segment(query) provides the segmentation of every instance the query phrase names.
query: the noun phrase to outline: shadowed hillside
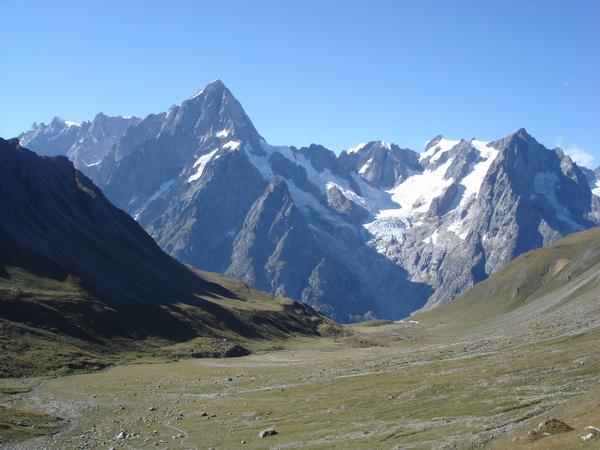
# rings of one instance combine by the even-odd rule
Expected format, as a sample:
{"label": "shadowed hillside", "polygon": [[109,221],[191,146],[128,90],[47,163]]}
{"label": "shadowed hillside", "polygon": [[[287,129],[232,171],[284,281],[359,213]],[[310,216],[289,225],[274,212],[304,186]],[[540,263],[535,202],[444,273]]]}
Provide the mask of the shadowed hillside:
{"label": "shadowed hillside", "polygon": [[99,190],[64,157],[41,157],[19,146],[18,140],[0,140],[0,313],[1,376],[31,373],[47,368],[95,368],[110,363],[117,352],[149,353],[164,344],[186,341],[200,337],[207,338],[189,350],[200,356],[243,353],[248,351],[233,344],[222,345],[222,338],[235,340],[284,338],[294,333],[314,335],[329,321],[307,306],[250,289],[240,283],[190,269],[164,253],[133,219],[110,204]]}

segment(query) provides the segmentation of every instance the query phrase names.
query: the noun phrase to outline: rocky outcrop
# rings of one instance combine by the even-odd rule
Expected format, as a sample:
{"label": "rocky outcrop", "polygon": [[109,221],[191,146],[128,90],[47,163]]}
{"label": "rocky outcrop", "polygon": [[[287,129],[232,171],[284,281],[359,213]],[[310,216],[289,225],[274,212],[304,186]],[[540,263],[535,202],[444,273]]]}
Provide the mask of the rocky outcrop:
{"label": "rocky outcrop", "polygon": [[403,149],[394,144],[384,141],[373,141],[352,152],[342,152],[339,158],[340,164],[350,171],[358,173],[361,177],[373,185],[379,188],[390,188],[405,180],[411,175],[422,171],[422,167],[419,163],[417,153],[408,149]]}

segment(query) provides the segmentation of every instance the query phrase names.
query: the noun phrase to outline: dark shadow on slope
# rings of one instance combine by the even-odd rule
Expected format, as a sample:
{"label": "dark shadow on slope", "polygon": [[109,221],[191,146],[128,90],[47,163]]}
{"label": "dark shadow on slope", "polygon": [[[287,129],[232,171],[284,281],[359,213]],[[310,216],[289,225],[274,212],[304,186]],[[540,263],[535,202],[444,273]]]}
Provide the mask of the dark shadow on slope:
{"label": "dark shadow on slope", "polygon": [[[90,283],[76,279],[65,270],[50,260],[13,244],[3,236],[0,240],[0,266],[7,275],[0,289],[0,317],[5,320],[43,329],[100,344],[105,340],[118,338],[139,340],[151,337],[174,341],[185,341],[198,336],[215,337],[230,333],[246,338],[269,338],[275,336],[284,337],[290,333],[317,334],[320,321],[306,320],[315,314],[309,307],[296,303],[282,305],[282,311],[251,311],[241,310],[234,312],[222,306],[192,294],[169,303],[165,298],[159,303],[123,302],[114,297],[107,297],[94,288]],[[26,280],[8,276],[8,267],[18,269],[27,274]],[[44,286],[44,279],[57,282],[50,288]],[[40,279],[40,287],[31,285],[31,279]]]}

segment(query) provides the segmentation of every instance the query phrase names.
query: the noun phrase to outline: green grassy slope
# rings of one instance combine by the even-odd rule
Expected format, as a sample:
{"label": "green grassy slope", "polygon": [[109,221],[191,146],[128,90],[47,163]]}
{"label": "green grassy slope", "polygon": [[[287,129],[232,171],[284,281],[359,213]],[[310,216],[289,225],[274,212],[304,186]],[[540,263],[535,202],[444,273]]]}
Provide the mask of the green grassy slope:
{"label": "green grassy slope", "polygon": [[516,326],[530,326],[543,323],[549,326],[556,326],[564,331],[569,328],[573,331],[585,329],[588,317],[598,317],[600,310],[600,228],[595,228],[567,236],[548,247],[531,251],[520,256],[486,280],[476,285],[460,298],[453,302],[417,315],[415,318],[433,329],[460,334],[467,330],[476,330],[483,333],[496,329],[506,328],[507,333]]}
{"label": "green grassy slope", "polygon": [[[224,277],[202,272],[202,279],[225,284],[228,295],[197,295],[197,301],[176,302],[162,305],[117,302],[97,294],[81,280],[40,256],[21,254],[21,262],[8,262],[0,260],[0,377],[45,374],[98,369],[117,362],[148,356],[172,358],[186,356],[235,356],[273,341],[284,340],[293,335],[316,335],[336,325],[306,306],[287,299],[275,297]],[[14,257],[18,252],[2,253]]]}

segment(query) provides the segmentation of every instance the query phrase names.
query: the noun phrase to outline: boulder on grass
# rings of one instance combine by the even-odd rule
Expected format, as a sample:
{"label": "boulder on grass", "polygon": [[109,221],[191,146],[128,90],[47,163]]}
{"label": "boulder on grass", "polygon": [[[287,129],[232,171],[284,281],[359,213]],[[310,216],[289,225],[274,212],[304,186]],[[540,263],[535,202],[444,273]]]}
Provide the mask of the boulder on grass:
{"label": "boulder on grass", "polygon": [[552,418],[540,423],[537,428],[528,432],[528,436],[530,440],[536,440],[546,436],[567,432],[574,430],[574,428],[564,422],[556,418]]}
{"label": "boulder on grass", "polygon": [[269,428],[259,432],[258,436],[261,438],[277,435],[278,433],[275,429],[271,428]]}

